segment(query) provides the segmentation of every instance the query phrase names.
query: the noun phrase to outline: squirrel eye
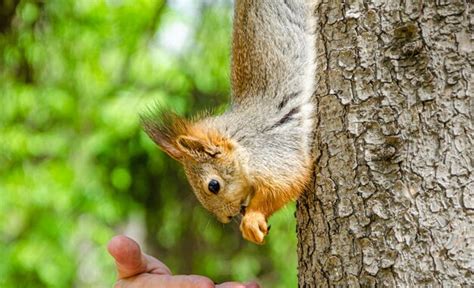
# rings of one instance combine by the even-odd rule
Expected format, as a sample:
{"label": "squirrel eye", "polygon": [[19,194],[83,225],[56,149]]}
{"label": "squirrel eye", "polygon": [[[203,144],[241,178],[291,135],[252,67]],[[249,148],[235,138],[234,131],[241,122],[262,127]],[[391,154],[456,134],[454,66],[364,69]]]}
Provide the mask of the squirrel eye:
{"label": "squirrel eye", "polygon": [[209,191],[215,194],[217,194],[218,193],[220,189],[220,185],[218,181],[214,179],[213,179],[208,183],[208,187]]}

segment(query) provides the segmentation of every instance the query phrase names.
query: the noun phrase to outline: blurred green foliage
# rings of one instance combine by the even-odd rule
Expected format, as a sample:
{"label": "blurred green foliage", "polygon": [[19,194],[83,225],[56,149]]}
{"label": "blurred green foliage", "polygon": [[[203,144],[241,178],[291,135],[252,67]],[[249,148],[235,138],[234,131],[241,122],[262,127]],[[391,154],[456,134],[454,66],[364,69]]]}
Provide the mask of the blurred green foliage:
{"label": "blurred green foliage", "polygon": [[0,3],[0,272],[0,287],[110,287],[115,277],[113,262],[104,249],[109,239],[117,233],[126,233],[141,242],[149,253],[166,262],[176,274],[203,274],[217,281],[258,279],[266,287],[296,287],[296,246],[294,204],[271,218],[272,230],[265,246],[257,246],[242,240],[237,223],[221,225],[197,203],[178,164],[158,150],[142,131],[138,119],[139,113],[158,100],[187,116],[205,108],[226,105],[229,93],[229,55],[231,28],[232,3],[228,1],[185,0],[164,2],[157,0],[8,0]]}

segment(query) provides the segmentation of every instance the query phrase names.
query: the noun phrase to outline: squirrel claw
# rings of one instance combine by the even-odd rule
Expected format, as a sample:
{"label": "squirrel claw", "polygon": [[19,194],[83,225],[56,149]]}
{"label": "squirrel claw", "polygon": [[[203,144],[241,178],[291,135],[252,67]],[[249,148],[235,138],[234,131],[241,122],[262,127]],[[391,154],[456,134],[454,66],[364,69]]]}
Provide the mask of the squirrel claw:
{"label": "squirrel claw", "polygon": [[243,237],[247,240],[257,244],[264,244],[264,238],[268,233],[268,229],[265,217],[262,213],[256,212],[250,212],[246,213],[242,220],[240,227]]}

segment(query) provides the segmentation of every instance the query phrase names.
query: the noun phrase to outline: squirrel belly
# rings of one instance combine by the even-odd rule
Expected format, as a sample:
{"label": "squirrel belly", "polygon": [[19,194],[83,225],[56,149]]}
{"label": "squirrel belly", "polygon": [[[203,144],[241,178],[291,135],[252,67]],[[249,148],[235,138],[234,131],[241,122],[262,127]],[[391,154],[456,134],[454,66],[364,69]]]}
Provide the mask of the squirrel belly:
{"label": "squirrel belly", "polygon": [[283,1],[263,0],[235,0],[231,70],[232,101],[228,110],[221,115],[187,119],[163,110],[141,117],[146,132],[163,151],[183,164],[188,179],[198,200],[223,223],[229,222],[232,217],[240,213],[242,205],[247,207],[240,226],[244,239],[261,244],[268,232],[267,219],[277,210],[300,195],[311,178],[312,163],[311,152],[313,129],[313,106],[311,99],[314,90],[315,74],[313,22],[314,1],[290,0]]}

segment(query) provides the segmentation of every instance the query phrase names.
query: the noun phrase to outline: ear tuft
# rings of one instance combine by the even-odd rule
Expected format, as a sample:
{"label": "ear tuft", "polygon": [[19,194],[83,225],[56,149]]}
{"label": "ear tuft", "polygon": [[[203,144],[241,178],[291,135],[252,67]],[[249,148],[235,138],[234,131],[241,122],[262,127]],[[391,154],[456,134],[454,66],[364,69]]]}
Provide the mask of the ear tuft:
{"label": "ear tuft", "polygon": [[141,115],[141,121],[145,131],[152,140],[165,152],[173,158],[179,161],[181,161],[185,155],[178,148],[175,143],[177,136],[182,134],[186,134],[190,124],[187,120],[168,110],[161,109],[158,105],[155,111],[150,109],[147,113]]}
{"label": "ear tuft", "polygon": [[218,158],[233,149],[233,145],[229,140],[205,125],[194,120],[193,121],[185,119],[170,111],[158,108],[156,112],[152,111],[140,117],[145,131],[154,142],[165,152],[173,158],[179,161],[183,161],[186,159],[191,159],[195,161],[206,161],[214,158]]}

